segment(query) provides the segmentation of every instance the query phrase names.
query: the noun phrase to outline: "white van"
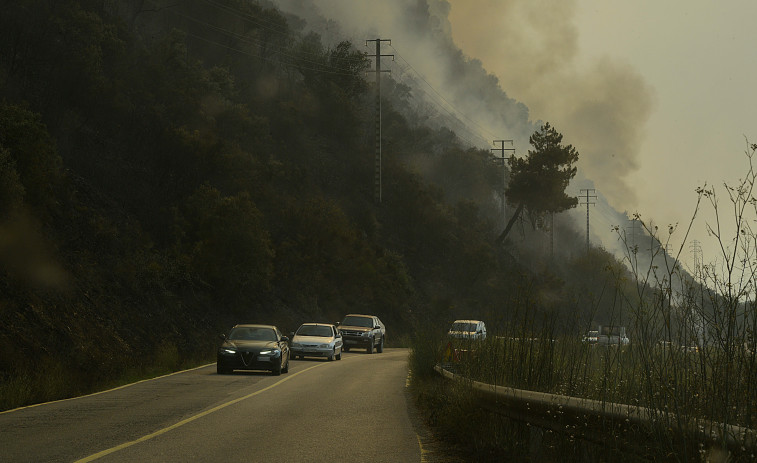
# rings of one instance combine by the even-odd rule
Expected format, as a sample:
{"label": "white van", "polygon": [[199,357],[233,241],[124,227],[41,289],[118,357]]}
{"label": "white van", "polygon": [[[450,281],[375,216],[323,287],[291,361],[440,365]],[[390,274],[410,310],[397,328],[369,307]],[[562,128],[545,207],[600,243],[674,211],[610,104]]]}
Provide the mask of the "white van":
{"label": "white van", "polygon": [[486,339],[486,327],[484,322],[479,320],[457,320],[453,322],[448,334],[451,338],[466,339],[471,339],[482,340]]}

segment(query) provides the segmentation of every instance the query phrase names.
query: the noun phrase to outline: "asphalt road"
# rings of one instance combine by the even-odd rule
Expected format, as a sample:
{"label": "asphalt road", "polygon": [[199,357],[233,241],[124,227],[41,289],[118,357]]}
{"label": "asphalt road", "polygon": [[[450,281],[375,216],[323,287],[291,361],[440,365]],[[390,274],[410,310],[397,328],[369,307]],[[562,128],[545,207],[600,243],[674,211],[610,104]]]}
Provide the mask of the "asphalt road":
{"label": "asphalt road", "polygon": [[96,461],[101,462],[214,462],[335,462],[422,462],[422,445],[406,390],[408,350],[404,349],[385,349],[384,353],[369,355],[360,350],[344,354],[340,362],[316,359],[292,361],[289,372],[277,377],[263,372],[238,372],[232,375],[217,375],[212,365],[167,376],[84,397],[49,403],[0,413],[0,462]]}

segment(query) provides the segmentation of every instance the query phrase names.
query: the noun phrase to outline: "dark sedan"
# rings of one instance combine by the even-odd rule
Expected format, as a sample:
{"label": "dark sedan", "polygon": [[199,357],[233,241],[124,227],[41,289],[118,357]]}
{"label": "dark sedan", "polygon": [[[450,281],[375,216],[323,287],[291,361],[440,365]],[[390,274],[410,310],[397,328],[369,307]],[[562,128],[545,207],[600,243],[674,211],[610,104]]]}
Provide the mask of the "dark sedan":
{"label": "dark sedan", "polygon": [[290,353],[289,355],[288,338],[282,335],[276,326],[266,325],[243,324],[234,326],[228,335],[221,335],[223,343],[217,350],[217,374],[231,374],[234,370],[269,370],[275,375],[288,372]]}

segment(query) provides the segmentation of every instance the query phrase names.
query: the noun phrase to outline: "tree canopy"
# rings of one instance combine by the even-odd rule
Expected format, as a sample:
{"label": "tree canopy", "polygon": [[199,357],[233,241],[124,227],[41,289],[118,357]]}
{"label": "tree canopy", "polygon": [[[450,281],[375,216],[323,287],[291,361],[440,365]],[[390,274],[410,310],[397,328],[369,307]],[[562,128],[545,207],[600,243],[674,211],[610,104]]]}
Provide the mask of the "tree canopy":
{"label": "tree canopy", "polygon": [[[384,203],[373,202],[375,124],[372,85],[365,80],[366,56],[347,41],[327,47],[317,35],[298,34],[279,11],[244,0],[185,0],[160,9],[134,1],[26,0],[8,4],[0,17],[0,380],[29,374],[34,388],[18,403],[0,403],[0,409],[92,389],[131,369],[138,372],[169,354],[167,368],[214,355],[217,332],[243,320],[273,323],[286,331],[306,321],[333,321],[352,311],[377,314],[392,328],[394,340],[412,331],[416,322],[483,316],[494,311],[504,319],[527,271],[492,246],[502,174],[487,150],[467,149],[450,128],[426,125],[423,114],[409,112],[410,89],[386,77],[382,115]],[[548,126],[531,138],[535,149],[523,166],[513,159],[514,182],[508,197],[537,213],[572,206],[563,193],[578,153],[562,151],[560,136]],[[45,390],[44,368],[25,369],[42,359],[66,373],[66,393]],[[39,341],[56,338],[56,350],[50,351]],[[533,284],[555,287],[550,277]],[[546,178],[553,179],[543,186],[527,187]]]}
{"label": "tree canopy", "polygon": [[577,197],[572,197],[566,194],[565,189],[578,170],[574,165],[580,155],[573,146],[562,144],[563,135],[547,122],[528,139],[533,147],[525,158],[518,158],[513,155],[508,160],[511,178],[505,192],[508,202],[519,205],[515,213],[504,230],[495,241],[499,244],[504,240],[515,222],[525,209],[528,213],[533,223],[544,214],[561,212],[576,206],[578,202]]}

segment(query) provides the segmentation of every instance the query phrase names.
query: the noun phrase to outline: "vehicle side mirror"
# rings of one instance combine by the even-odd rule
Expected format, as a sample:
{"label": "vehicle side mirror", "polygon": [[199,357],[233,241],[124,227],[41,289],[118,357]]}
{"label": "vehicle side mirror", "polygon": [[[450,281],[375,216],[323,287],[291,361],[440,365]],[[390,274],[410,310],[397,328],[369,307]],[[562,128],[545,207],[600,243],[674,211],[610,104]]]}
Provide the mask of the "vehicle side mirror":
{"label": "vehicle side mirror", "polygon": [[281,339],[282,342],[288,342],[289,340],[290,339],[286,336],[282,336]]}
{"label": "vehicle side mirror", "polygon": [[337,322],[333,325],[338,326],[342,323],[341,322]]}
{"label": "vehicle side mirror", "polygon": [[380,329],[380,327],[381,326],[378,325],[374,326],[374,329]]}
{"label": "vehicle side mirror", "polygon": [[226,334],[219,334],[219,338],[224,341],[227,339]]}

